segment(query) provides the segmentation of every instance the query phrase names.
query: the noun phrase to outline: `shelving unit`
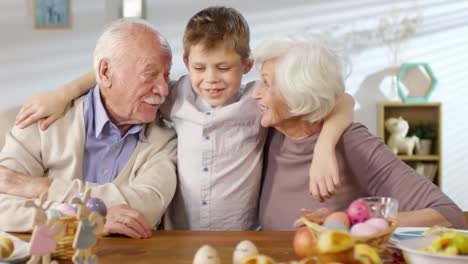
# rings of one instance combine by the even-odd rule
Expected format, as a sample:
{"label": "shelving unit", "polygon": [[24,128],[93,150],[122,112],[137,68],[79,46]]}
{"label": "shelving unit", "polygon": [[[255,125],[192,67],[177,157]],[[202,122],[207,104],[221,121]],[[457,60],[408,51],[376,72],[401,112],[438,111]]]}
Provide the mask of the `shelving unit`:
{"label": "shelving unit", "polygon": [[415,169],[419,166],[431,165],[436,165],[437,167],[433,182],[440,187],[442,182],[442,170],[441,166],[442,162],[441,148],[442,144],[442,131],[441,104],[436,102],[420,103],[383,102],[379,104],[379,122],[378,127],[379,131],[379,135],[386,143],[389,135],[385,128],[385,120],[391,117],[402,117],[408,121],[410,128],[420,123],[428,123],[436,127],[437,133],[435,140],[432,143],[432,149],[430,155],[423,155],[413,154],[412,156],[404,155],[398,155],[400,159]]}

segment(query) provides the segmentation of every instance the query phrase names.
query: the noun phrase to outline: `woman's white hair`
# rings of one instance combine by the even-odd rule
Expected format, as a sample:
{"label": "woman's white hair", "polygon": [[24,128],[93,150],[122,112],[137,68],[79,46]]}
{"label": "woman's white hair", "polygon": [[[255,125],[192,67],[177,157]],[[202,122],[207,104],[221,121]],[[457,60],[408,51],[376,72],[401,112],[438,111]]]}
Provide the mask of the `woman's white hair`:
{"label": "woman's white hair", "polygon": [[320,121],[328,115],[334,107],[338,97],[344,93],[344,73],[347,62],[340,53],[339,49],[334,49],[324,37],[307,34],[309,35],[286,36],[279,36],[265,41],[253,50],[252,55],[256,64],[261,66],[266,61],[272,59],[277,59],[275,74],[275,79],[279,90],[286,102],[290,110],[291,116],[304,116],[304,119],[310,122],[315,122]]}
{"label": "woman's white hair", "polygon": [[100,36],[97,41],[93,56],[93,66],[97,80],[99,81],[98,67],[102,59],[107,59],[118,64],[124,59],[123,54],[133,51],[128,50],[129,40],[135,39],[140,32],[135,29],[143,29],[153,33],[159,37],[159,40],[162,46],[171,54],[171,50],[167,41],[156,29],[152,24],[142,19],[134,18],[122,18],[113,22],[108,26],[106,28]]}

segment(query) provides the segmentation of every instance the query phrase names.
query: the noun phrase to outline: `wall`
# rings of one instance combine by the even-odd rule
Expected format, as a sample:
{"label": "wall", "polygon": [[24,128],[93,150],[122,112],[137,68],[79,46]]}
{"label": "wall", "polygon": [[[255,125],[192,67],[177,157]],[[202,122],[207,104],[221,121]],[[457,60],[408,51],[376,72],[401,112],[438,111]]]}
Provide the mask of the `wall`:
{"label": "wall", "polygon": [[[147,18],[156,25],[169,40],[174,51],[174,64],[171,77],[176,78],[185,72],[181,57],[182,53],[181,35],[188,18],[200,9],[210,5],[227,5],[235,7],[243,13],[250,24],[252,35],[252,48],[264,38],[275,33],[290,33],[306,31],[326,33],[335,37],[349,49],[353,63],[353,70],[347,81],[347,91],[355,96],[357,102],[355,120],[366,124],[372,132],[376,133],[377,115],[377,102],[387,100],[391,93],[391,76],[396,72],[395,63],[415,61],[428,62],[439,79],[439,85],[430,100],[443,102],[443,190],[464,209],[468,210],[468,196],[462,186],[468,185],[468,167],[464,166],[463,159],[468,156],[468,119],[462,119],[468,108],[465,101],[468,96],[466,69],[468,65],[468,2],[451,0],[397,1],[371,0],[313,0],[230,1],[190,0],[166,1],[148,0]],[[50,30],[34,30],[32,16],[33,0],[16,1],[0,1],[0,77],[2,93],[0,100],[0,110],[19,104],[32,94],[53,88],[91,69],[91,56],[94,43],[104,25],[118,15],[118,7],[115,0],[98,1],[86,0],[73,0],[73,29],[64,31]],[[414,37],[402,44],[398,62],[391,62],[391,54],[377,36],[379,19],[393,13],[389,18],[403,16],[419,19]],[[251,72],[245,80],[256,78],[257,72]]]}

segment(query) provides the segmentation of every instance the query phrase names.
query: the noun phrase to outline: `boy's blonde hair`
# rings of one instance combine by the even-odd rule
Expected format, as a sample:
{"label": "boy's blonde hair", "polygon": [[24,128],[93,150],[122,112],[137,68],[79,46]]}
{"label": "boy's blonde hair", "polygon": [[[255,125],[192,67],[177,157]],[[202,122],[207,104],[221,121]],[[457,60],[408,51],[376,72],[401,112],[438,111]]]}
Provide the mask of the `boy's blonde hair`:
{"label": "boy's blonde hair", "polygon": [[250,40],[250,34],[248,25],[244,17],[234,8],[218,6],[214,6],[202,10],[193,16],[189,21],[186,27],[183,40],[184,52],[184,57],[188,57],[192,46],[196,45],[201,43],[207,51],[216,48],[219,44],[223,44],[227,47],[233,48],[240,56],[242,60],[248,59],[250,55],[250,48],[249,44]]}

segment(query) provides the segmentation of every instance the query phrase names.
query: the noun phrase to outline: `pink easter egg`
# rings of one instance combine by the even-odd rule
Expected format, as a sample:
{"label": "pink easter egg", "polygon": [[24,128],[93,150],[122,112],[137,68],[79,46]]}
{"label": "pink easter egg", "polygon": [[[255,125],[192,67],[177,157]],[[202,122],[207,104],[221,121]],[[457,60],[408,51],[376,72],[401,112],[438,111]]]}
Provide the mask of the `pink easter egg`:
{"label": "pink easter egg", "polygon": [[362,237],[365,236],[370,236],[379,232],[379,230],[373,226],[366,223],[357,223],[351,227],[350,232],[352,236]]}
{"label": "pink easter egg", "polygon": [[56,210],[57,210],[63,214],[63,215],[68,216],[72,216],[76,214],[75,208],[74,208],[68,204],[61,204],[57,206]]}
{"label": "pink easter egg", "polygon": [[366,224],[371,225],[378,229],[379,231],[383,231],[387,229],[389,226],[389,225],[388,221],[382,218],[370,218],[365,222]]}
{"label": "pink easter egg", "polygon": [[347,211],[348,216],[351,223],[351,225],[353,225],[357,223],[361,223],[369,219],[371,215],[371,213],[370,209],[368,205],[364,200],[358,199],[357,199],[350,204]]}

